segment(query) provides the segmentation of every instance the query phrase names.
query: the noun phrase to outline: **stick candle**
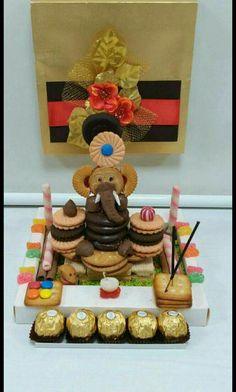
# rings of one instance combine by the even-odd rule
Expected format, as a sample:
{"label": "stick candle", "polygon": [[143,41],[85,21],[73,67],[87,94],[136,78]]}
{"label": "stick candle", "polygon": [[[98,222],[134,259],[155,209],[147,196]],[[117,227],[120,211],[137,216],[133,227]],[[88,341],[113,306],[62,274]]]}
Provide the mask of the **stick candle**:
{"label": "stick candle", "polygon": [[197,229],[200,223],[198,220],[186,244],[183,250],[180,255],[179,259],[175,267],[173,272],[171,274],[170,279],[165,290],[166,293],[167,291],[170,283],[173,279],[176,273],[177,269],[178,269],[186,251]]}
{"label": "stick candle", "polygon": [[172,248],[171,263],[171,274],[173,274],[175,265],[174,266],[175,256],[175,245],[176,233],[176,229],[174,225],[172,228]]}
{"label": "stick candle", "polygon": [[50,185],[48,184],[43,184],[42,187],[43,194],[44,212],[44,216],[46,220],[46,224],[49,229],[53,222],[52,210],[51,197],[51,192]]}
{"label": "stick candle", "polygon": [[177,220],[177,215],[178,213],[179,203],[180,189],[177,185],[173,186],[172,191],[171,201],[169,215],[169,225],[171,226],[175,225],[175,224]]}

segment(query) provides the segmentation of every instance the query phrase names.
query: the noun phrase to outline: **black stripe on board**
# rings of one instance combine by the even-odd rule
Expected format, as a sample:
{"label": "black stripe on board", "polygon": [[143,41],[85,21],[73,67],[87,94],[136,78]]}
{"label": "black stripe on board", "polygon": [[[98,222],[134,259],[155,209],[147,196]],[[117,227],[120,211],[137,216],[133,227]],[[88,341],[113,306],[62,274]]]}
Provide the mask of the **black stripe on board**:
{"label": "black stripe on board", "polygon": [[[181,81],[139,81],[138,86],[139,92],[143,100],[144,99],[180,99]],[[48,102],[57,101],[62,101],[62,95],[65,87],[65,82],[46,82],[47,96]],[[74,99],[76,99],[76,90],[78,90],[78,95],[79,97],[83,96],[83,99],[87,99],[88,95],[86,90],[76,84],[72,82],[66,83],[67,90],[72,87]]]}
{"label": "black stripe on board", "polygon": [[180,99],[181,83],[181,81],[140,81],[139,83],[138,81],[138,86],[139,92],[143,100],[144,99]]}
{"label": "black stripe on board", "polygon": [[[176,142],[178,139],[178,126],[160,125],[153,125],[144,138],[141,142]],[[50,142],[53,143],[66,143],[68,138],[69,130],[68,126],[63,126],[59,127],[50,127]],[[135,142],[138,143],[140,142]]]}

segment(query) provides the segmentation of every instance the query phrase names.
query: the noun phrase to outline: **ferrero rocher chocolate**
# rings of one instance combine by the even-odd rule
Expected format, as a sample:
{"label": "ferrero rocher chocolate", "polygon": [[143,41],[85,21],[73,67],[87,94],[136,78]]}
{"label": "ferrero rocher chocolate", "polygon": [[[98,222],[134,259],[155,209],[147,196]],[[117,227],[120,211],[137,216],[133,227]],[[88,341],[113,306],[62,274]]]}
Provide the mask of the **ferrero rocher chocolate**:
{"label": "ferrero rocher chocolate", "polygon": [[78,309],[70,314],[70,315],[67,319],[66,324],[68,331],[72,338],[74,338],[89,339],[96,331],[96,318],[93,312],[89,310],[85,309]]}
{"label": "ferrero rocher chocolate", "polygon": [[156,317],[152,313],[144,311],[134,311],[128,318],[128,329],[131,336],[137,339],[141,339],[143,340],[148,339],[152,339],[155,335],[157,331],[158,327],[158,322]]}
{"label": "ferrero rocher chocolate", "polygon": [[34,329],[36,334],[41,337],[52,337],[59,336],[64,330],[64,321],[65,319],[63,314],[59,311],[55,309],[50,309],[52,310],[46,310],[39,313],[38,314],[36,318],[35,323]]}
{"label": "ferrero rocher chocolate", "polygon": [[126,322],[125,318],[121,312],[119,311],[103,311],[98,317],[98,331],[103,340],[111,340],[115,341],[119,339],[124,333],[126,329]]}
{"label": "ferrero rocher chocolate", "polygon": [[186,321],[183,315],[180,313],[176,311],[165,311],[160,314],[158,318],[159,330],[162,335],[168,340],[186,337],[188,333],[188,326]]}

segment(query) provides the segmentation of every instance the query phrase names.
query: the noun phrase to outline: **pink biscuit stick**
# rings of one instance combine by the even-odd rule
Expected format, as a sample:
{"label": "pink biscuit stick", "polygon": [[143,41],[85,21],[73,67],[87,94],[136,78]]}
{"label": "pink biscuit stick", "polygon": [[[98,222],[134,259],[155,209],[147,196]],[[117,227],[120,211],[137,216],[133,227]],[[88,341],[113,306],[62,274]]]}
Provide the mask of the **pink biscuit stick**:
{"label": "pink biscuit stick", "polygon": [[43,184],[42,187],[43,194],[44,212],[44,216],[46,220],[46,224],[48,228],[52,225],[53,221],[52,207],[51,200],[51,192],[50,185],[48,184]]}
{"label": "pink biscuit stick", "polygon": [[43,258],[42,263],[42,267],[44,271],[48,271],[51,270],[52,266],[53,258],[53,251],[51,241],[51,239],[50,232],[46,240],[45,249]]}
{"label": "pink biscuit stick", "polygon": [[179,187],[175,185],[172,189],[172,194],[170,207],[169,216],[169,225],[171,226],[175,225],[175,224],[177,220],[177,216],[178,212],[179,204],[180,188]]}
{"label": "pink biscuit stick", "polygon": [[48,271],[50,270],[52,266],[53,256],[51,252],[47,250],[45,250],[44,255],[43,261],[42,262],[42,266],[44,271]]}
{"label": "pink biscuit stick", "polygon": [[[172,256],[172,244],[169,236],[168,235],[164,235],[163,241],[164,249],[167,260],[169,267],[170,272],[171,272]],[[176,257],[175,260],[174,265],[178,264],[177,263]],[[176,273],[180,273],[180,272],[179,268]]]}

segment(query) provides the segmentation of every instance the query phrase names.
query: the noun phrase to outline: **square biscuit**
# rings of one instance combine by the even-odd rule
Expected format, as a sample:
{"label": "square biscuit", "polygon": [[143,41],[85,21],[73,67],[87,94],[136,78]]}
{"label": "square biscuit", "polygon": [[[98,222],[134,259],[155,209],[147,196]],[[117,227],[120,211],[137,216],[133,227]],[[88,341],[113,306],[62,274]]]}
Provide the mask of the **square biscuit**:
{"label": "square biscuit", "polygon": [[25,306],[37,306],[35,307],[41,306],[39,307],[46,306],[56,306],[60,305],[61,301],[63,284],[59,281],[54,281],[53,283],[52,294],[50,298],[44,299],[40,297],[39,297],[35,299],[31,299],[27,297],[27,293],[29,289],[27,286],[27,288],[24,301]]}
{"label": "square biscuit", "polygon": [[169,301],[171,304],[174,301],[189,303],[192,303],[192,294],[191,283],[187,275],[181,274],[176,274],[173,279],[168,288],[168,292],[164,292],[168,284],[171,274],[165,273],[157,273],[154,278],[153,284],[155,296],[157,301],[162,300]]}
{"label": "square biscuit", "polygon": [[190,308],[192,306],[192,302],[178,301],[174,301],[160,300],[158,299],[156,302],[157,306],[161,308],[172,309],[179,309]]}

